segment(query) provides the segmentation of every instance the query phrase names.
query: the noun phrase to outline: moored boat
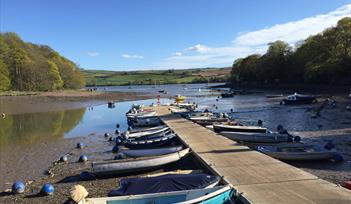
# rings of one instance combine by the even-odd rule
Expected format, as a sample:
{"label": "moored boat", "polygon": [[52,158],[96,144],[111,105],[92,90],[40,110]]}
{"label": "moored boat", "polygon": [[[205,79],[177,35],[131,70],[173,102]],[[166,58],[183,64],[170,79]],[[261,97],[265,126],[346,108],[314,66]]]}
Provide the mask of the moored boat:
{"label": "moored boat", "polygon": [[220,134],[228,138],[229,139],[236,141],[248,142],[265,143],[271,143],[288,142],[290,137],[288,134],[271,133],[247,132],[237,132],[225,131],[221,131]]}
{"label": "moored boat", "polygon": [[134,159],[112,160],[108,161],[94,162],[92,164],[92,173],[96,175],[113,175],[125,173],[132,173],[152,169],[174,162],[179,160],[185,156],[189,153],[189,148],[173,153],[159,156],[147,157],[138,158]]}
{"label": "moored boat", "polygon": [[228,132],[252,132],[261,133],[265,133],[267,132],[267,128],[262,127],[258,126],[252,126],[236,125],[218,124],[214,124],[213,126],[213,130],[218,133],[225,131]]}
{"label": "moored boat", "polygon": [[124,196],[112,197],[94,198],[90,198],[86,200],[86,204],[149,204],[171,204],[175,203],[182,204],[196,204],[194,203],[219,204],[230,203],[232,198],[235,194],[235,190],[228,185],[224,186],[219,186],[212,188],[198,189],[192,190],[178,191],[158,193],[138,195]]}
{"label": "moored boat", "polygon": [[137,127],[152,126],[160,125],[161,124],[161,120],[157,117],[159,116],[136,116],[133,121],[133,123],[132,121],[133,126]]}
{"label": "moored boat", "polygon": [[191,117],[190,120],[203,126],[211,125],[217,123],[229,122],[229,119],[227,118],[212,117],[208,117],[204,116],[205,117]]}
{"label": "moored boat", "polygon": [[111,196],[119,196],[134,195],[145,194],[166,192],[187,190],[207,188],[211,188],[217,185],[220,181],[220,177],[203,173],[197,174],[169,174],[151,177],[133,178],[129,178],[121,179],[120,182],[119,188],[111,191],[108,195]]}
{"label": "moored boat", "polygon": [[279,103],[281,104],[292,105],[305,104],[316,103],[317,101],[316,97],[311,95],[305,95],[296,93],[288,96]]}
{"label": "moored boat", "polygon": [[129,139],[124,141],[123,145],[128,148],[133,149],[139,149],[154,148],[164,146],[170,144],[176,136],[175,134],[171,133],[170,134],[160,137],[144,139],[137,140],[133,140]]}
{"label": "moored boat", "polygon": [[151,130],[147,130],[138,132],[131,133],[127,131],[124,135],[127,138],[138,138],[154,136],[161,136],[166,134],[171,131],[170,130],[169,127],[163,127],[165,128]]}
{"label": "moored boat", "polygon": [[125,149],[120,151],[120,152],[129,157],[137,157],[154,156],[163,155],[172,153],[177,152],[183,149],[183,147],[181,146],[175,146],[173,147],[156,148],[150,149]]}
{"label": "moored boat", "polygon": [[265,146],[259,146],[258,145],[257,150],[265,154],[280,160],[293,160],[298,161],[319,160],[325,160],[332,159],[337,153],[335,149],[330,149],[332,150],[327,149],[322,146],[318,145],[304,144],[296,144],[294,145],[287,145]]}

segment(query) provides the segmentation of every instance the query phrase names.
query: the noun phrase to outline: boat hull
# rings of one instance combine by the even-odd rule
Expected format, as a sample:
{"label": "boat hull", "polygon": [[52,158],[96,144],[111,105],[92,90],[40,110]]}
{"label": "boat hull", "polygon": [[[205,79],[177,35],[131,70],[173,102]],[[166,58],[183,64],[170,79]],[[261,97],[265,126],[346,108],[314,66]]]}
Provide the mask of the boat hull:
{"label": "boat hull", "polygon": [[[298,161],[323,160],[327,160],[331,159],[335,156],[336,152],[336,151],[332,150],[328,150],[310,145],[291,145],[289,146],[261,146],[257,147],[258,151],[259,151],[274,158],[281,160]],[[282,151],[278,149],[285,148],[286,150],[291,149],[299,149],[316,148],[315,151],[303,151],[299,150],[291,151]]]}
{"label": "boat hull", "polygon": [[230,125],[213,125],[213,129],[216,133],[225,132],[249,132],[262,133],[266,133],[267,131],[267,129],[265,128],[252,126],[248,126]]}
{"label": "boat hull", "polygon": [[130,173],[142,171],[159,167],[179,160],[183,157],[189,153],[189,148],[170,154],[154,157],[148,157],[136,159],[118,160],[106,161],[100,162],[96,162],[92,163],[92,173],[99,175],[113,175],[126,173]]}
{"label": "boat hull", "polygon": [[125,150],[120,151],[127,156],[130,157],[139,157],[152,156],[163,155],[173,153],[182,150],[183,147],[181,146],[177,146],[175,147],[169,147],[153,149],[141,149],[135,150],[131,149]]}
{"label": "boat hull", "polygon": [[220,134],[232,140],[237,141],[247,142],[266,143],[273,143],[288,142],[289,138],[289,136],[285,134],[271,133],[251,133],[237,132],[233,132],[222,131]]}
{"label": "boat hull", "polygon": [[218,204],[231,203],[231,199],[235,194],[235,190],[228,186],[219,186],[214,188],[179,191],[169,192],[149,194],[129,196],[108,197],[100,198],[90,198],[86,200],[86,204],[151,204],[169,204],[173,203],[184,204],[192,204],[196,203],[207,204]]}

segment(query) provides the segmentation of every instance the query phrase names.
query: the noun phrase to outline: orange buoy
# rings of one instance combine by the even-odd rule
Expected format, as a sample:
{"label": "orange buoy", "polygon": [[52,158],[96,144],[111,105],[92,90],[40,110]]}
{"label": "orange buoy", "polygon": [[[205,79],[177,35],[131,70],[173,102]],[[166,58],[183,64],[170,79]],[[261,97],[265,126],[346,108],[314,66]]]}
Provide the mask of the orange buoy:
{"label": "orange buoy", "polygon": [[345,181],[342,186],[350,190],[351,190],[351,180],[349,181]]}

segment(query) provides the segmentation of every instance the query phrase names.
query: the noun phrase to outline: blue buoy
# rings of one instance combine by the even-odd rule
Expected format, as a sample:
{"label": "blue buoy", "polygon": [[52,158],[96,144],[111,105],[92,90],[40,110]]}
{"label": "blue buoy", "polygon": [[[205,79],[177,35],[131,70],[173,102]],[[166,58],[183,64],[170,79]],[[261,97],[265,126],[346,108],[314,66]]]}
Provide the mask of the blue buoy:
{"label": "blue buoy", "polygon": [[117,135],[121,133],[120,132],[117,128],[115,131],[116,136]]}
{"label": "blue buoy", "polygon": [[118,124],[116,124],[116,128],[120,128],[120,125]]}
{"label": "blue buoy", "polygon": [[122,144],[122,140],[118,138],[116,138],[115,142],[116,140],[116,146],[120,146],[118,145]]}
{"label": "blue buoy", "polygon": [[68,161],[68,157],[69,156],[65,155],[61,157],[60,160],[62,162],[67,162]]}
{"label": "blue buoy", "polygon": [[109,137],[108,141],[111,141],[109,142],[113,141],[113,137]]}
{"label": "blue buoy", "polygon": [[105,133],[104,135],[105,137],[109,137],[111,135],[109,133]]}
{"label": "blue buoy", "polygon": [[16,194],[19,194],[24,192],[25,188],[25,184],[21,181],[16,181],[12,186],[12,192]]}
{"label": "blue buoy", "polygon": [[85,155],[81,155],[79,158],[79,162],[84,162],[88,161],[88,157]]}
{"label": "blue buoy", "polygon": [[133,130],[132,129],[132,127],[130,126],[126,129],[129,131]]}
{"label": "blue buoy", "polygon": [[112,149],[112,151],[113,153],[117,153],[119,150],[118,146],[114,146]]}
{"label": "blue buoy", "polygon": [[77,148],[79,149],[83,149],[84,148],[84,144],[82,142],[78,142],[80,143],[77,143]]}
{"label": "blue buoy", "polygon": [[44,184],[41,190],[42,193],[46,195],[52,195],[54,192],[54,186],[52,184],[48,183]]}

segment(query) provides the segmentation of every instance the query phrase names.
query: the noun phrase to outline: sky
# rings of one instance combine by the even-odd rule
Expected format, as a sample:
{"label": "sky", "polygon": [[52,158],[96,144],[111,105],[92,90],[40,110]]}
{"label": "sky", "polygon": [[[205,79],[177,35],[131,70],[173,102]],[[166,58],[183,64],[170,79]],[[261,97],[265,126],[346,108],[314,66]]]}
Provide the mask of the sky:
{"label": "sky", "polygon": [[175,69],[209,67],[230,67],[235,59],[255,53],[265,53],[268,43],[278,40],[283,40],[292,45],[337,23],[342,17],[351,16],[351,0],[203,0],[32,0],[0,0],[0,32],[15,32],[28,42],[48,45],[84,69],[115,70]]}

